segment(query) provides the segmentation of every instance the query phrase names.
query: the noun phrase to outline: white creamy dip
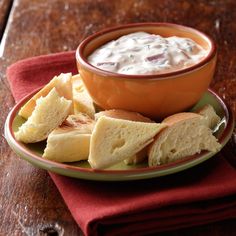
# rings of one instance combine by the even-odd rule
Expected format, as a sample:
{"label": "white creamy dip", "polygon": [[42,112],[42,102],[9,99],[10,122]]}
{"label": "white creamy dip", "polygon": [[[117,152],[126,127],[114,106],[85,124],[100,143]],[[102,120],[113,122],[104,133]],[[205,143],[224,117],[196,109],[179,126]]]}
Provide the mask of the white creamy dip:
{"label": "white creamy dip", "polygon": [[174,36],[165,38],[158,35],[151,34],[144,32],[136,32],[121,37],[116,40],[110,41],[94,51],[88,58],[88,62],[94,66],[103,70],[123,74],[137,75],[142,74],[154,74],[170,72],[185,68],[197,63],[207,55],[208,51],[203,48],[191,39]]}

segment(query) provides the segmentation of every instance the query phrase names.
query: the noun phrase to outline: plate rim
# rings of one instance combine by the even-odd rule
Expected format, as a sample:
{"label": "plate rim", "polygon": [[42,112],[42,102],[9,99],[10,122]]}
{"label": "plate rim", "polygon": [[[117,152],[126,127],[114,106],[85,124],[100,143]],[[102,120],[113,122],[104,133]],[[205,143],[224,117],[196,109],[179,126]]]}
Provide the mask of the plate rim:
{"label": "plate rim", "polygon": [[[180,160],[170,163],[159,166],[151,167],[143,167],[135,169],[123,170],[117,170],[103,169],[101,170],[89,168],[85,168],[77,166],[73,166],[45,159],[41,156],[34,153],[29,149],[27,149],[23,143],[16,140],[15,137],[12,125],[15,118],[22,105],[36,93],[41,88],[38,88],[32,92],[21,99],[14,106],[9,113],[6,120],[4,129],[5,137],[9,145],[18,156],[34,165],[35,165],[41,168],[63,175],[78,178],[103,181],[128,180],[137,180],[141,179],[158,177],[160,176],[173,174],[180,171],[187,169],[199,164],[204,161],[217,154],[212,152],[206,151],[202,151],[201,153],[186,157]],[[229,105],[217,94],[211,89],[208,89],[205,93],[209,93],[214,96],[220,104],[224,111],[226,118],[226,126],[218,140],[221,143],[222,147],[227,143],[231,136],[234,128],[234,115]],[[58,171],[69,171],[72,173],[66,173],[62,174]],[[102,179],[109,176],[113,178],[110,179]],[[76,176],[73,174],[81,174],[81,176]],[[172,173],[165,173],[166,171]],[[91,176],[86,176],[89,174]]]}

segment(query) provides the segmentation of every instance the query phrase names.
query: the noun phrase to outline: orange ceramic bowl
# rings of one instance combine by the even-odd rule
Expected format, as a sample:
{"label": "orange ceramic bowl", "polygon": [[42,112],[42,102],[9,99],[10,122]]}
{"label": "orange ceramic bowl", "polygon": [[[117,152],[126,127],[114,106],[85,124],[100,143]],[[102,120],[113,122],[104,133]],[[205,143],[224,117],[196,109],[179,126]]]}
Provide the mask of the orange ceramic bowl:
{"label": "orange ceramic bowl", "polygon": [[[76,57],[78,70],[87,89],[96,104],[104,109],[122,109],[131,111],[135,111],[154,119],[161,119],[169,115],[189,109],[199,100],[208,87],[213,77],[216,63],[216,48],[214,42],[207,36],[203,33],[195,29],[175,24],[165,23],[140,23],[136,24],[129,24],[111,28],[101,31],[90,36],[81,42],[76,52]],[[208,50],[208,54],[199,62],[187,68],[168,73],[147,75],[125,75],[102,70],[89,64],[87,58],[94,50],[108,42],[124,35],[138,31],[142,31],[154,34],[158,34],[164,37],[175,36],[190,38],[199,44],[204,48]]]}

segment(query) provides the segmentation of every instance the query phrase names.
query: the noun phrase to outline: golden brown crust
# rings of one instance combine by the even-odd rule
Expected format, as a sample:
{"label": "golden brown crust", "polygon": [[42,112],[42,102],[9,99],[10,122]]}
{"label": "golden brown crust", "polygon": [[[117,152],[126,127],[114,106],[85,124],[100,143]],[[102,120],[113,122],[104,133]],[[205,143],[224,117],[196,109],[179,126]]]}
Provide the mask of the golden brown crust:
{"label": "golden brown crust", "polygon": [[201,115],[195,113],[187,112],[181,112],[183,113],[178,113],[170,116],[166,118],[161,122],[164,123],[169,126],[171,126],[182,121],[190,119],[197,118],[201,117]]}
{"label": "golden brown crust", "polygon": [[155,121],[153,121],[147,117],[145,117],[139,113],[136,112],[132,112],[118,109],[111,109],[113,110],[108,110],[102,111],[96,114],[96,119],[97,119],[102,116],[105,116],[118,119],[122,119],[126,120],[142,122],[152,123]]}

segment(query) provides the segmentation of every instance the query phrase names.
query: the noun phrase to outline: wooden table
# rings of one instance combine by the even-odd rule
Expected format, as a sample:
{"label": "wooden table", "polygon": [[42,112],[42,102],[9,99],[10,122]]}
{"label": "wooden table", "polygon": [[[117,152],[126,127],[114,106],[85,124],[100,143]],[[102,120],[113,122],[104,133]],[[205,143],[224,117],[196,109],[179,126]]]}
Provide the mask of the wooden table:
{"label": "wooden table", "polygon": [[[1,39],[0,54],[1,69],[0,74],[0,101],[1,105],[0,120],[1,133],[3,130],[4,122],[7,114],[14,104],[5,75],[7,66],[23,58],[44,54],[75,49],[82,39],[94,32],[106,27],[124,23],[137,22],[160,22],[164,21],[178,23],[194,27],[205,32],[214,38],[218,45],[218,64],[214,80],[211,85],[221,96],[227,99],[236,114],[236,2],[232,0],[200,0],[194,1],[188,0],[136,0],[118,0],[114,1],[104,0],[33,0],[0,0],[0,35]],[[46,171],[38,169],[17,157],[10,149],[2,135],[0,142],[0,235],[72,235],[82,235],[81,231],[75,222]],[[225,221],[192,228],[178,230],[174,232],[165,232],[158,235],[218,235],[236,235],[236,220],[225,220]]]}

